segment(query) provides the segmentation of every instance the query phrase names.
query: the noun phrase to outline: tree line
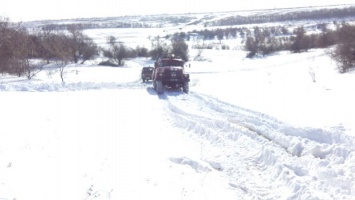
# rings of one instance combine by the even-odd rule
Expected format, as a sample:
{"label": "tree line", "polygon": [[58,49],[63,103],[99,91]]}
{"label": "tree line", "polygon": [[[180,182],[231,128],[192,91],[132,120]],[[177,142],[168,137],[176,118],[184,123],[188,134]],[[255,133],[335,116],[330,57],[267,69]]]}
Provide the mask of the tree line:
{"label": "tree line", "polygon": [[[164,27],[165,24],[180,24],[187,23],[196,18],[196,17],[188,15],[176,15],[160,14],[162,15],[130,16],[109,17],[103,18],[84,18],[65,20],[67,19],[59,20],[48,20],[38,21],[40,25],[38,26],[46,29],[59,30],[66,30],[70,26],[74,25],[82,27],[84,29],[112,28],[159,28]],[[25,26],[34,26],[31,22],[29,23],[25,23]],[[63,22],[65,23],[58,23]]]}
{"label": "tree line", "polygon": [[19,76],[25,76],[30,79],[43,69],[43,67],[51,62],[55,62],[59,69],[61,78],[64,82],[64,68],[70,63],[78,63],[80,59],[82,64],[87,60],[91,59],[96,55],[98,55],[99,48],[92,39],[85,35],[79,27],[74,26],[70,27],[64,32],[56,32],[46,29],[34,30],[30,32],[19,24],[10,23],[8,19],[2,19],[0,22],[0,73],[5,74],[3,73],[13,74]]}
{"label": "tree line", "polygon": [[346,7],[344,8],[322,9],[307,11],[300,11],[290,12],[271,14],[262,14],[246,16],[233,16],[213,21],[207,22],[206,21],[205,26],[229,26],[236,25],[255,24],[264,23],[277,22],[294,21],[309,20],[332,19],[342,19],[351,17],[355,17],[355,7]]}
{"label": "tree line", "polygon": [[107,37],[107,48],[100,47],[89,37],[83,33],[83,28],[77,25],[67,26],[66,30],[58,31],[51,29],[42,28],[30,31],[18,24],[12,23],[7,19],[3,18],[0,21],[0,73],[20,76],[24,76],[30,79],[40,72],[47,64],[54,64],[60,75],[62,82],[64,82],[65,68],[71,63],[83,63],[88,60],[93,59],[98,56],[102,56],[107,59],[99,64],[101,65],[120,66],[124,65],[124,60],[137,57],[150,57],[154,59],[172,54],[180,57],[186,61],[188,60],[188,47],[184,40],[180,37],[171,38],[169,45],[166,41],[159,37],[152,39],[152,49],[149,50],[145,47],[130,48],[120,41],[114,36]]}
{"label": "tree line", "polygon": [[[333,30],[327,28],[327,24],[318,24],[313,27],[314,33],[307,33],[306,29],[302,26],[296,28],[292,31],[285,26],[263,27],[255,26],[251,28],[242,27],[226,28],[195,30],[185,33],[179,33],[180,36],[185,36],[186,40],[190,40],[190,36],[199,37],[203,40],[221,40],[241,38],[244,45],[244,49],[248,52],[246,57],[251,58],[257,55],[265,56],[278,51],[290,51],[294,53],[304,52],[314,48],[327,48],[332,46],[336,46],[329,54],[338,64],[339,70],[342,74],[355,67],[355,55],[353,49],[355,49],[355,26],[345,23],[340,24],[334,23],[337,29]],[[203,46],[197,45],[193,47],[198,49],[205,48],[213,48],[213,46],[207,45]],[[222,49],[228,50],[229,46],[222,45]]]}
{"label": "tree line", "polygon": [[265,29],[264,31],[257,27],[255,27],[253,32],[246,38],[245,48],[248,52],[247,57],[252,57],[256,55],[266,55],[278,51],[290,51],[294,53],[304,52],[314,48],[326,48],[334,46],[330,52],[329,50],[329,54],[337,63],[339,72],[344,73],[355,67],[355,26],[344,23],[338,26],[335,31],[324,28],[321,33],[308,34],[303,26],[296,28],[291,36],[287,37],[276,37],[265,33]]}
{"label": "tree line", "polygon": [[247,57],[252,57],[256,55],[266,55],[278,51],[285,51],[283,50],[291,51],[295,53],[306,51],[313,48],[326,48],[333,45],[337,43],[336,31],[334,31],[324,28],[321,33],[317,33],[307,34],[305,28],[302,26],[293,30],[292,34],[286,36],[282,36],[272,34],[268,28],[255,27],[250,31],[246,34],[245,50],[249,51]]}
{"label": "tree line", "polygon": [[132,22],[121,22],[101,23],[94,23],[88,22],[86,23],[64,24],[58,24],[52,23],[54,24],[48,24],[41,26],[43,28],[47,30],[64,30],[69,29],[67,28],[74,25],[77,26],[82,27],[82,29],[89,29],[108,28],[153,28],[152,25],[144,23]]}

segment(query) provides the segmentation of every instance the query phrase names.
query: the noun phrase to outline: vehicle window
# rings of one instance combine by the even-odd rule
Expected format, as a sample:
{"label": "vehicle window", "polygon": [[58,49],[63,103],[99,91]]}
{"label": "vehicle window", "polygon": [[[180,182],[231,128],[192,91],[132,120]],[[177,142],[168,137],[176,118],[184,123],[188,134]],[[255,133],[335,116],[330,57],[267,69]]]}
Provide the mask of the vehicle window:
{"label": "vehicle window", "polygon": [[143,68],[144,73],[145,72],[152,71],[154,69],[152,68]]}
{"label": "vehicle window", "polygon": [[184,63],[182,62],[184,61],[174,60],[162,60],[161,63],[163,65],[160,65],[164,67],[167,66],[178,66],[182,67]]}

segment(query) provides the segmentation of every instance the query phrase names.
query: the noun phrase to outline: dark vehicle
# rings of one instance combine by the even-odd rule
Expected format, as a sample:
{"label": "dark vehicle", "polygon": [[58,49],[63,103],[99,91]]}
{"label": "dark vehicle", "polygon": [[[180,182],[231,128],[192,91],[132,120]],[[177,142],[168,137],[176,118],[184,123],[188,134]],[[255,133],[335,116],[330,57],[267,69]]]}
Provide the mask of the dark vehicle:
{"label": "dark vehicle", "polygon": [[153,74],[154,68],[152,67],[144,67],[142,68],[141,77],[143,82],[150,80],[154,79],[153,78]]}
{"label": "dark vehicle", "polygon": [[184,68],[184,64],[186,63],[182,60],[177,58],[171,57],[167,58],[161,58],[156,61],[155,64],[153,76],[153,84],[154,88],[158,94],[162,94],[164,90],[165,87],[174,88],[182,88],[184,93],[189,93],[189,83],[190,79],[189,74],[185,73]]}

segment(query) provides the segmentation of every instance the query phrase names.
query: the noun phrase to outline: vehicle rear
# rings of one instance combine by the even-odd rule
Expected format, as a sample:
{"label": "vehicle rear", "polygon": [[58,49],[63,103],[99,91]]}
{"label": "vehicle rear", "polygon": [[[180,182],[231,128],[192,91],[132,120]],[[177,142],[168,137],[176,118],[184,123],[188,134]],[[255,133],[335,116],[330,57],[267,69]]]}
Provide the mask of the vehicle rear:
{"label": "vehicle rear", "polygon": [[164,91],[162,91],[164,87],[173,88],[183,88],[184,92],[188,93],[188,82],[190,81],[189,76],[189,74],[184,73],[184,61],[180,59],[170,58],[166,58],[164,59],[159,59],[155,64],[154,76],[153,80],[154,86],[158,93],[162,93]]}
{"label": "vehicle rear", "polygon": [[141,77],[143,82],[150,80],[154,79],[153,78],[153,76],[154,68],[152,67],[143,67],[142,70]]}

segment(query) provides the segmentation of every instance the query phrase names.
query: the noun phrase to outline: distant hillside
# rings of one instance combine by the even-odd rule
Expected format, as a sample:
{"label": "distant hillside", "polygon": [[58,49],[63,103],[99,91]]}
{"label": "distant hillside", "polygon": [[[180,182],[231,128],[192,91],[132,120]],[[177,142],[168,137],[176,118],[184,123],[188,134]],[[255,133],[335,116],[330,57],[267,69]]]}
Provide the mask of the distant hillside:
{"label": "distant hillside", "polygon": [[156,28],[176,26],[196,26],[196,25],[205,27],[218,26],[230,26],[250,24],[258,24],[276,22],[303,21],[306,20],[322,20],[326,19],[340,22],[347,21],[353,21],[355,18],[355,4],[349,5],[336,5],[317,7],[307,7],[289,8],[277,9],[255,10],[228,12],[202,13],[170,14],[150,15],[124,16],[101,18],[86,18],[72,19],[50,20],[23,22],[24,27],[33,28],[38,27],[56,30],[66,29],[67,25],[74,24],[79,25],[85,29],[110,28]]}

